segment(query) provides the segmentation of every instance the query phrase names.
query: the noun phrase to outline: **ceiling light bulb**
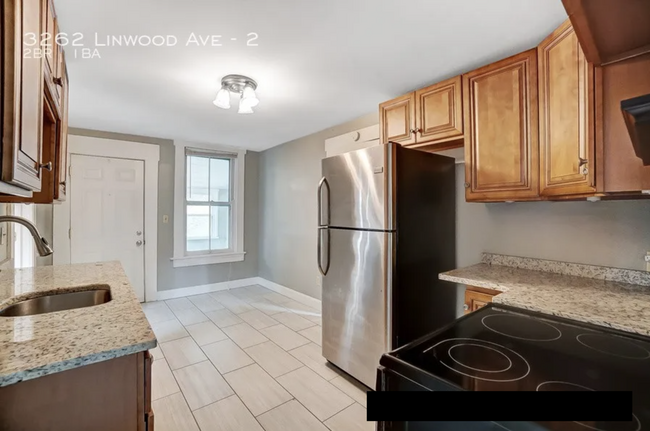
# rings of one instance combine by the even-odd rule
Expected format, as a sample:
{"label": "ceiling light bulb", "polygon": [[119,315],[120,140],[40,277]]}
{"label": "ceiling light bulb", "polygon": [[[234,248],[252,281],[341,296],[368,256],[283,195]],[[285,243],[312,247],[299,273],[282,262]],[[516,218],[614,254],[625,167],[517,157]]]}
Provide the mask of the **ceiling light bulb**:
{"label": "ceiling light bulb", "polygon": [[222,87],[218,92],[216,98],[213,102],[215,106],[225,109],[229,109],[230,107],[230,95],[229,91],[225,88]]}
{"label": "ceiling light bulb", "polygon": [[250,114],[254,113],[254,112],[250,106],[244,103],[243,102],[242,104],[243,100],[241,100],[239,106],[238,114]]}
{"label": "ceiling light bulb", "polygon": [[251,108],[256,106],[260,103],[256,96],[254,89],[251,86],[247,85],[244,88],[241,99],[240,104],[244,104]]}

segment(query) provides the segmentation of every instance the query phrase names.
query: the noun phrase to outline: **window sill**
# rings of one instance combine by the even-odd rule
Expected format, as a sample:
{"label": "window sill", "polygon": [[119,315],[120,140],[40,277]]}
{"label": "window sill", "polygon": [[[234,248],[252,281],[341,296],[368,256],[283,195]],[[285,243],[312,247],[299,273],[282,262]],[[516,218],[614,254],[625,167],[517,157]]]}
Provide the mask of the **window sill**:
{"label": "window sill", "polygon": [[179,267],[184,267],[214,264],[236,262],[244,261],[245,252],[231,252],[229,253],[213,254],[181,257],[177,258],[171,258],[174,268]]}

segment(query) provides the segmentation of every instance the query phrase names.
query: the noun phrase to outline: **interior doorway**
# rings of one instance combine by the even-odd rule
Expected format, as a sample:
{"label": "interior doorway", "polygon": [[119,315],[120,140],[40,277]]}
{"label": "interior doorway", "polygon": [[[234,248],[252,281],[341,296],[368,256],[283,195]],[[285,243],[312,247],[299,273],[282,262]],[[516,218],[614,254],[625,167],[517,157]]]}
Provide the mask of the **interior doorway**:
{"label": "interior doorway", "polygon": [[148,302],[157,300],[158,220],[158,180],[160,153],[160,145],[139,142],[87,136],[69,135],[70,164],[67,201],[54,206],[53,259],[55,265],[95,261],[120,260],[139,300]]}
{"label": "interior doorway", "polygon": [[71,161],[74,171],[71,176],[70,191],[70,203],[71,207],[70,224],[71,263],[80,263],[110,261],[120,261],[139,300],[145,300],[144,268],[144,162],[140,160],[133,160],[72,154]]}

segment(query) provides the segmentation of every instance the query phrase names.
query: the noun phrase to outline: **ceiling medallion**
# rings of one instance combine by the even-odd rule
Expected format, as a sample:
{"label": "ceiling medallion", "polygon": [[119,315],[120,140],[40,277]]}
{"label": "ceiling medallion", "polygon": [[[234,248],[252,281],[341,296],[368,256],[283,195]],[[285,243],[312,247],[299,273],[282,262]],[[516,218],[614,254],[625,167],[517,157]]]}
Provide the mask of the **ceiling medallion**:
{"label": "ceiling medallion", "polygon": [[230,109],[230,99],[231,93],[241,94],[240,97],[238,113],[243,114],[249,114],[253,113],[252,108],[258,105],[259,101],[256,96],[255,91],[257,87],[257,83],[251,78],[241,75],[232,74],[222,78],[221,83],[221,88],[218,92],[215,100],[213,101],[214,105],[223,109]]}

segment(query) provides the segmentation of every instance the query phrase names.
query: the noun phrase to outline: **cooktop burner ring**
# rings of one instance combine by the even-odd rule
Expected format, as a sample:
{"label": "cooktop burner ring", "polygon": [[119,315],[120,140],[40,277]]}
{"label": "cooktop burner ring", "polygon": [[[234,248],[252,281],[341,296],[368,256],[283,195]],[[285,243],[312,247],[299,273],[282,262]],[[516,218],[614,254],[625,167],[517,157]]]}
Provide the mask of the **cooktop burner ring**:
{"label": "cooktop burner ring", "polygon": [[[499,373],[507,371],[512,368],[512,360],[508,356],[501,352],[496,349],[478,344],[474,343],[461,343],[453,346],[448,349],[448,354],[451,359],[459,365],[472,370],[487,373]],[[480,347],[491,350],[503,356],[507,360],[509,364],[506,368],[499,370],[484,370],[468,366],[462,363],[452,356],[451,351],[455,348],[462,346],[475,346]]]}
{"label": "cooktop burner ring", "polygon": [[[576,424],[591,430],[600,431],[614,431],[611,429],[597,428],[580,422],[574,421]],[[633,419],[634,425],[637,427],[630,431],[640,431],[642,428],[641,423],[637,416],[633,413]]]}
{"label": "cooktop burner ring", "polygon": [[[594,389],[581,385],[573,383],[561,381],[549,381],[541,383],[537,386],[536,391],[539,391],[542,386],[549,384],[553,384],[566,385],[589,391],[595,391]],[[593,426],[577,421],[572,421],[576,424],[591,430],[598,431],[614,431],[613,429],[597,428]],[[633,420],[635,428],[629,431],[641,431],[641,423],[637,416],[633,412]]]}
{"label": "cooktop burner ring", "polygon": [[[575,337],[577,341],[584,346],[592,350],[608,355],[625,359],[640,360],[644,360],[650,358],[650,352],[644,348],[636,344],[621,338],[597,333],[583,333]],[[632,347],[644,356],[633,356],[615,353],[608,351],[590,345],[583,339],[587,337],[591,337],[606,338],[608,342],[621,343],[627,347],[631,346]]]}
{"label": "cooktop burner ring", "polygon": [[[505,383],[517,381],[525,378],[530,374],[531,368],[529,364],[523,356],[511,349],[493,342],[470,338],[451,338],[440,341],[422,353],[433,352],[435,348],[444,343],[453,342],[469,342],[485,348],[491,348],[503,354],[503,352],[497,349],[502,349],[514,355],[512,358],[504,354],[513,364],[507,369],[509,370],[515,366],[514,357],[525,370],[522,375],[515,378],[505,378],[501,379],[497,378],[490,378],[473,375],[459,370],[447,364],[443,360],[438,359],[442,365],[454,372],[477,380],[501,383]],[[458,364],[466,368],[469,368],[462,364]],[[445,353],[449,356],[448,349]],[[470,344],[468,343],[460,343],[463,344]],[[486,344],[490,346],[482,345]]]}
{"label": "cooktop burner ring", "polygon": [[[481,321],[484,327],[495,333],[511,338],[528,341],[545,342],[557,340],[562,337],[562,332],[554,326],[544,321],[516,315],[514,314],[492,314],[482,318]],[[523,319],[534,324],[541,324],[546,331],[549,327],[553,333],[544,338],[528,338],[510,334],[493,328],[485,321],[490,318],[506,318]]]}
{"label": "cooktop burner ring", "polygon": [[540,387],[550,384],[555,384],[566,385],[579,388],[585,390],[590,391],[594,391],[594,389],[581,385],[569,382],[561,381],[547,381],[542,383],[541,383],[536,387],[536,391],[540,391]]}

